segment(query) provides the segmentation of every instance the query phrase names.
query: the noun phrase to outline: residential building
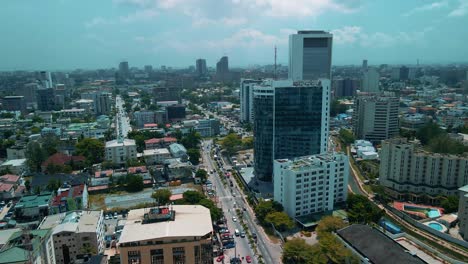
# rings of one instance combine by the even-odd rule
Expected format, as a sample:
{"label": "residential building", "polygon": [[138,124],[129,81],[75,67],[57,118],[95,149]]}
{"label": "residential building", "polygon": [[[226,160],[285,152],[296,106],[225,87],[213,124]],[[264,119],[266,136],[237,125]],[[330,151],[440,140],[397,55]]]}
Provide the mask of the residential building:
{"label": "residential building", "polygon": [[380,184],[387,188],[389,194],[398,199],[407,199],[416,202],[423,201],[421,200],[427,198],[432,202],[439,200],[438,196],[458,195],[458,188],[468,185],[468,156],[434,153],[426,151],[420,146],[413,142],[409,142],[404,138],[394,138],[382,142],[382,147],[380,153],[380,173],[379,171]]}
{"label": "residential building", "polygon": [[362,83],[362,91],[365,92],[380,92],[379,83],[380,75],[377,70],[378,69],[372,68],[368,68],[367,70],[363,72]]}
{"label": "residential building", "polygon": [[37,220],[49,214],[49,207],[51,203],[52,197],[52,193],[43,193],[38,195],[31,195],[23,196],[14,207],[15,217],[17,219],[28,219],[33,220],[31,219]]}
{"label": "residential building", "polygon": [[147,140],[145,140],[145,148],[148,149],[165,148],[169,147],[170,144],[177,143],[177,139],[172,137],[166,137],[162,138],[154,138]]}
{"label": "residential building", "polygon": [[23,114],[27,113],[26,112],[26,102],[24,96],[4,96],[2,100],[2,108],[3,110],[12,111],[19,111]]}
{"label": "residential building", "polygon": [[366,59],[364,59],[362,63],[362,70],[365,71],[368,69],[368,60]]}
{"label": "residential building", "polygon": [[105,149],[105,157],[107,161],[110,161],[115,164],[121,164],[119,165],[125,164],[127,160],[136,159],[137,157],[137,149],[135,141],[136,140],[119,138],[118,139],[106,142]]}
{"label": "residential building", "polygon": [[186,148],[182,145],[177,143],[172,143],[174,144],[169,145],[169,149],[171,154],[174,158],[182,158],[187,156],[187,152]]}
{"label": "residential building", "polygon": [[293,218],[310,214],[333,210],[335,204],[345,202],[347,197],[347,190],[349,171],[349,166],[348,157],[342,153],[326,153],[322,154],[302,157],[291,159],[278,159],[274,161],[274,176],[273,180],[274,188],[274,200],[282,204],[285,212]]}
{"label": "residential building", "polygon": [[332,90],[333,88],[333,95],[335,98],[344,97],[350,97],[355,96],[357,90],[359,89],[360,85],[359,80],[356,79],[344,78],[333,79]]}
{"label": "residential building", "polygon": [[168,159],[172,158],[171,154],[167,148],[158,148],[156,149],[147,149],[143,151],[143,157],[147,165],[151,165],[162,164]]}
{"label": "residential building", "polygon": [[150,124],[155,123],[155,112],[153,111],[137,111],[133,113],[133,116],[136,123],[137,127],[141,128],[144,127],[145,124]]}
{"label": "residential building", "polygon": [[7,159],[9,160],[22,159],[26,158],[26,153],[25,155],[26,150],[26,146],[23,144],[18,144],[17,142],[17,145],[14,145],[8,148],[7,149]]}
{"label": "residential building", "polygon": [[206,60],[204,59],[197,59],[196,62],[196,72],[197,76],[202,77],[207,75],[207,71]]}
{"label": "residential building", "polygon": [[54,110],[56,106],[55,103],[55,90],[52,88],[44,88],[42,89],[37,89],[36,92],[37,108],[42,111],[49,111]]}
{"label": "residential building", "polygon": [[119,84],[125,84],[130,78],[130,76],[129,65],[127,61],[124,61],[119,63],[119,68],[117,72],[116,73],[116,83]]}
{"label": "residential building", "polygon": [[398,97],[378,95],[360,95],[355,99],[353,115],[353,131],[356,137],[355,138],[369,140],[375,144],[379,144],[381,140],[389,139],[398,135],[399,131],[398,121],[399,101]]}
{"label": "residential building", "polygon": [[55,257],[55,252],[51,235],[51,229],[44,229],[42,230],[23,230],[17,231],[11,234],[0,251],[0,264],[7,264],[14,263],[17,264],[56,264]]}
{"label": "residential building", "polygon": [[53,198],[49,210],[51,214],[55,214],[70,211],[86,209],[88,206],[88,192],[86,183],[81,185],[60,187],[57,191],[57,195]]}
{"label": "residential building", "polygon": [[166,179],[170,181],[179,180],[184,180],[184,181],[188,180],[192,181],[193,180],[193,176],[194,166],[189,162],[191,161],[183,161],[179,158],[173,158],[171,159],[167,159],[165,162],[164,170],[163,172]]}
{"label": "residential building", "polygon": [[263,81],[260,80],[246,79],[241,79],[240,86],[240,121],[244,123],[253,123],[254,115],[253,106],[254,108],[253,99],[253,90],[254,85],[259,84]]}
{"label": "residential building", "polygon": [[332,34],[324,31],[298,31],[298,33],[289,36],[289,72],[288,77],[294,81],[301,80],[314,80],[322,78],[331,80],[332,48]]}
{"label": "residential building", "polygon": [[36,91],[38,88],[38,84],[36,83],[28,83],[16,88],[15,95],[17,95],[24,96],[25,102],[27,106],[27,107],[31,107],[36,104]]}
{"label": "residential building", "polygon": [[94,107],[95,113],[97,116],[102,115],[109,115],[112,108],[112,98],[110,93],[104,92],[99,92],[95,94],[94,103]]}
{"label": "residential building", "polygon": [[274,159],[289,159],[297,157],[317,154],[325,152],[327,148],[329,121],[330,81],[326,79],[315,81],[297,81],[287,80],[275,81],[269,80],[254,87],[254,135],[255,139],[254,146],[254,163],[255,175],[261,179],[271,181],[272,177]]}
{"label": "residential building", "polygon": [[44,218],[41,222],[38,229],[41,230],[52,230],[52,238],[55,255],[55,260],[57,264],[66,264],[73,263],[87,253],[103,254],[105,249],[104,236],[105,236],[103,211],[84,211],[79,210],[65,213],[50,215]]}
{"label": "residential building", "polygon": [[45,172],[50,168],[48,167],[52,165],[59,166],[65,166],[67,165],[71,167],[76,165],[77,166],[78,166],[83,164],[85,160],[85,156],[71,156],[63,153],[57,152],[51,156],[46,159],[41,165],[42,171]]}
{"label": "residential building", "polygon": [[468,240],[468,185],[466,185],[460,188],[459,189],[459,203],[458,212],[459,228],[459,232],[465,240]]}
{"label": "residential building", "polygon": [[377,263],[382,264],[406,263],[419,264],[427,263],[415,254],[414,255],[396,241],[392,239],[377,229],[367,225],[357,224],[353,224],[337,231],[335,235],[353,254],[359,258],[360,263],[365,264]]}
{"label": "residential building", "polygon": [[409,130],[416,131],[418,130],[427,124],[430,120],[428,116],[423,114],[417,113],[413,114],[407,114],[403,115],[400,119],[400,128],[406,129]]}
{"label": "residential building", "polygon": [[196,131],[199,132],[202,137],[212,137],[218,135],[220,132],[220,121],[217,119],[212,118],[214,119],[204,119],[198,120],[198,124],[195,128]]}
{"label": "residential building", "polygon": [[23,158],[21,159],[16,159],[8,160],[4,162],[0,165],[0,169],[7,169],[12,173],[19,175],[21,175],[29,171],[29,167],[27,163],[27,159]]}
{"label": "residential building", "polygon": [[212,221],[209,209],[203,206],[197,205],[175,205],[168,207],[148,208],[132,210],[129,212],[119,240],[120,257],[121,263],[153,263],[157,264],[176,263],[183,263],[206,264],[213,263],[212,246]]}

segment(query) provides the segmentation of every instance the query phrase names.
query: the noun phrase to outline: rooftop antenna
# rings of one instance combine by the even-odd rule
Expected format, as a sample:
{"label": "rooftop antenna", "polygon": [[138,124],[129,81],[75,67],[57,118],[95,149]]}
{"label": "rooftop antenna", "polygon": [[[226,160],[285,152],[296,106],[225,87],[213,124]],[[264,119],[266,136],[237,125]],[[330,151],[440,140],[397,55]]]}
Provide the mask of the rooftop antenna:
{"label": "rooftop antenna", "polygon": [[274,78],[276,81],[277,77],[277,48],[275,44],[274,49]]}

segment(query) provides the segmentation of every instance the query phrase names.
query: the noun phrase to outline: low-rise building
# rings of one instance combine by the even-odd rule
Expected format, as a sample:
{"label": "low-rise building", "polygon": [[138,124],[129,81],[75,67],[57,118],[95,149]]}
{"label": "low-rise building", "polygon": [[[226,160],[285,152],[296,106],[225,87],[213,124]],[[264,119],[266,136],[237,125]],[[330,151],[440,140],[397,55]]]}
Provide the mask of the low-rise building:
{"label": "low-rise building", "polygon": [[56,263],[72,263],[83,255],[86,254],[103,254],[105,249],[104,236],[105,236],[103,211],[74,211],[65,213],[50,215],[44,218],[39,227],[40,230],[46,229],[44,230],[52,229],[52,234],[53,246],[55,250],[55,257]]}
{"label": "low-rise building", "polygon": [[31,195],[23,196],[14,207],[14,211],[15,219],[25,219],[29,220],[36,219],[40,219],[45,216],[49,215],[49,208],[51,203],[52,197],[52,193],[44,193],[37,195]]}
{"label": "low-rise building", "polygon": [[171,155],[175,158],[183,158],[187,157],[187,152],[186,148],[182,145],[177,143],[174,143],[170,145],[169,148]]}
{"label": "low-rise building", "polygon": [[33,230],[25,231],[23,230],[17,231],[10,235],[4,246],[0,251],[0,263],[3,264],[11,263],[20,264],[55,264],[55,252],[51,235],[51,229],[44,229],[42,230]]}
{"label": "low-rise building", "polygon": [[21,175],[26,172],[28,171],[27,159],[23,158],[22,159],[18,159],[8,160],[6,161],[0,165],[0,169],[5,170],[5,169],[10,171],[15,174]]}
{"label": "low-rise building", "polygon": [[136,159],[137,157],[137,149],[135,141],[136,140],[119,138],[119,139],[114,140],[106,142],[105,151],[105,159],[115,164],[125,164],[127,160]]}
{"label": "low-rise building", "polygon": [[54,165],[64,166],[67,165],[71,166],[73,164],[78,166],[84,162],[86,157],[82,156],[71,156],[63,153],[57,152],[51,156],[46,159],[41,165],[42,171],[46,172],[47,171],[49,166]]}
{"label": "low-rise building", "polygon": [[158,148],[156,149],[150,149],[144,150],[143,154],[143,158],[144,158],[146,164],[149,165],[163,164],[166,160],[171,158],[171,154],[167,148]]}
{"label": "low-rise building", "polygon": [[282,204],[286,213],[293,218],[315,213],[333,210],[335,204],[346,201],[349,170],[349,166],[348,157],[342,153],[327,153],[323,154],[301,157],[293,159],[278,159],[274,161],[274,173],[273,177],[274,191],[274,200]]}
{"label": "low-rise building", "polygon": [[202,137],[212,137],[218,135],[220,132],[220,121],[217,119],[202,119],[198,121],[198,125],[195,128],[196,131],[199,132]]}
{"label": "low-rise building", "polygon": [[199,205],[175,205],[170,207],[148,208],[131,210],[128,215],[120,237],[119,243],[120,257],[121,263],[157,263],[161,264],[166,263],[213,263],[212,248],[212,222],[209,209]]}
{"label": "low-rise building", "polygon": [[164,172],[167,179],[170,180],[176,180],[191,179],[193,175],[193,166],[189,161],[185,162],[184,162],[179,159],[167,159],[165,162]]}
{"label": "low-rise building", "polygon": [[145,141],[145,147],[146,149],[150,149],[165,148],[174,143],[177,143],[177,139],[172,137],[166,137],[162,138],[154,138],[146,140]]}
{"label": "low-rise building", "polygon": [[386,235],[378,230],[369,226],[360,224],[354,224],[337,231],[336,236],[352,253],[360,259],[360,263],[365,264],[377,263],[382,264],[406,263],[419,264],[427,263],[415,254],[411,254],[408,250]]}
{"label": "low-rise building", "polygon": [[59,188],[56,195],[53,199],[49,210],[51,214],[55,214],[70,211],[85,209],[88,207],[88,193],[86,184],[83,184],[75,186],[68,186],[65,188]]}
{"label": "low-rise building", "polygon": [[26,150],[26,146],[22,144],[18,144],[6,149],[7,150],[7,159],[10,160],[21,159],[25,159],[26,157],[26,153],[25,155]]}

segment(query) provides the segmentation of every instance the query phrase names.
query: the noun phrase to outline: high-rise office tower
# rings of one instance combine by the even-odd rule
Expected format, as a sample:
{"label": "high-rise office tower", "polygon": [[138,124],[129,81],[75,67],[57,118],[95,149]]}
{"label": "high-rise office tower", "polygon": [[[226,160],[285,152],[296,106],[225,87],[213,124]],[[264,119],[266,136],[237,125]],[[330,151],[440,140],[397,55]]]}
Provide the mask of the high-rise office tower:
{"label": "high-rise office tower", "polygon": [[367,71],[368,67],[368,60],[366,59],[364,59],[362,63],[362,69],[363,71]]}
{"label": "high-rise office tower", "polygon": [[216,67],[216,76],[218,81],[225,82],[229,80],[229,68],[228,57],[226,56],[224,56],[217,62]]}
{"label": "high-rise office tower", "polygon": [[95,93],[94,104],[95,109],[95,114],[98,115],[108,115],[112,109],[111,94],[106,92],[103,92],[99,93]]}
{"label": "high-rise office tower", "polygon": [[289,36],[289,79],[296,80],[315,80],[321,78],[331,79],[332,46],[332,34],[324,31],[298,31],[298,33]]}
{"label": "high-rise office tower", "polygon": [[398,117],[399,105],[399,98],[394,96],[372,95],[371,96],[365,95],[360,95],[356,98],[353,113],[353,132],[358,139],[363,139],[371,141],[374,143],[379,144],[383,140],[397,136],[399,133]]}
{"label": "high-rise office tower", "polygon": [[37,105],[38,109],[42,111],[49,111],[54,110],[55,106],[55,92],[53,88],[47,88],[43,89],[39,89],[36,91],[36,95]]}
{"label": "high-rise office tower", "polygon": [[148,73],[148,74],[153,72],[153,67],[150,65],[145,65],[144,68],[145,72]]}
{"label": "high-rise office tower", "polygon": [[117,83],[121,84],[126,82],[130,77],[129,65],[127,61],[124,61],[119,63],[119,69],[117,73],[116,74],[116,79]]}
{"label": "high-rise office tower", "polygon": [[378,92],[380,91],[379,84],[380,75],[375,68],[368,68],[367,70],[363,72],[362,79],[362,91],[365,92]]}
{"label": "high-rise office tower", "polygon": [[300,81],[286,80],[276,81],[268,80],[254,87],[254,135],[255,139],[254,146],[254,167],[256,177],[268,181],[272,179],[273,159],[292,158],[322,153],[327,150],[327,144],[329,121],[330,82],[327,78],[314,81]]}
{"label": "high-rise office tower", "polygon": [[405,66],[402,66],[400,69],[400,80],[408,80],[409,78],[409,68]]}
{"label": "high-rise office tower", "polygon": [[254,119],[253,105],[253,89],[254,85],[259,84],[263,81],[259,80],[247,79],[241,79],[240,88],[240,118],[241,122],[248,123],[252,123]]}
{"label": "high-rise office tower", "polygon": [[206,60],[204,59],[197,59],[196,62],[196,72],[197,76],[201,77],[202,76],[206,76],[207,72]]}

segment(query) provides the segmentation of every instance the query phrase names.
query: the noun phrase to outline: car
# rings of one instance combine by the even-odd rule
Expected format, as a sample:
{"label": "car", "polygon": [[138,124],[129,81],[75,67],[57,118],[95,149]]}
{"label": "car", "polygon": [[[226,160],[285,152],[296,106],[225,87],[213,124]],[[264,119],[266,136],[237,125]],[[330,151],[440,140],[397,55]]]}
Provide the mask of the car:
{"label": "car", "polygon": [[233,215],[232,220],[233,222],[237,222],[237,218],[234,216]]}
{"label": "car", "polygon": [[114,217],[112,218],[117,219],[118,217],[118,215],[116,211],[114,214]]}
{"label": "car", "polygon": [[252,237],[255,239],[257,239],[257,234],[256,233],[252,233]]}
{"label": "car", "polygon": [[246,235],[246,234],[243,230],[240,234],[240,237],[244,238]]}
{"label": "car", "polygon": [[223,255],[219,255],[221,256],[217,256],[219,257],[215,260],[218,262],[222,262],[224,260],[225,256]]}
{"label": "car", "polygon": [[246,211],[246,207],[243,207],[243,211]]}
{"label": "car", "polygon": [[109,220],[109,216],[107,215],[105,215],[105,220]]}
{"label": "car", "polygon": [[245,259],[247,263],[251,263],[252,262],[252,258],[250,256],[246,256]]}

